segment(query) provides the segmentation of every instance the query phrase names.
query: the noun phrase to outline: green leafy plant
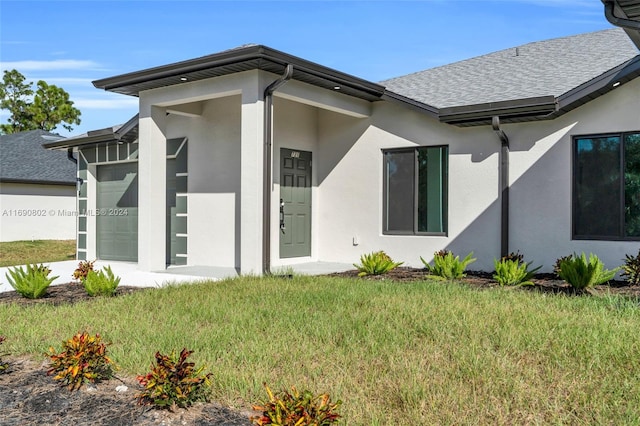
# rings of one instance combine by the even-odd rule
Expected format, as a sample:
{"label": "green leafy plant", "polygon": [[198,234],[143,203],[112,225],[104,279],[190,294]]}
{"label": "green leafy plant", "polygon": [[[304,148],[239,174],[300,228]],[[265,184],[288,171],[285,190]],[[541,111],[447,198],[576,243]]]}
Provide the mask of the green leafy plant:
{"label": "green leafy plant", "polygon": [[195,368],[194,362],[187,362],[187,358],[194,352],[183,348],[177,358],[174,351],[169,355],[163,355],[156,351],[155,356],[156,364],[151,366],[151,372],[136,377],[144,389],[136,396],[139,405],[153,405],[159,408],[173,410],[177,407],[185,408],[199,401],[206,401],[211,383],[210,378],[212,373],[202,374],[205,367]]}
{"label": "green leafy plant", "polygon": [[94,265],[95,261],[90,261],[84,260],[79,262],[78,266],[75,270],[73,274],[73,278],[83,283],[89,272],[94,270]]}
{"label": "green leafy plant", "polygon": [[332,403],[328,394],[316,395],[307,390],[300,392],[293,386],[291,392],[285,391],[274,394],[268,386],[264,384],[269,399],[252,408],[263,413],[250,418],[252,424],[260,426],[266,425],[285,426],[326,426],[338,423],[340,416],[336,411],[343,401]]}
{"label": "green leafy plant", "polygon": [[[0,352],[0,374],[1,374],[7,371],[9,366],[9,364],[2,359],[3,356],[7,354],[5,353]],[[0,346],[6,339],[6,337],[4,336],[0,336]]]}
{"label": "green leafy plant", "polygon": [[558,261],[558,265],[559,269],[558,273],[561,279],[567,282],[576,290],[584,290],[588,288],[602,284],[612,279],[615,275],[619,268],[611,270],[605,269],[602,261],[595,254],[590,254],[588,259],[584,252],[579,256],[576,254]]}
{"label": "green leafy plant", "polygon": [[44,296],[49,286],[59,276],[49,277],[51,270],[44,265],[28,264],[26,270],[21,267],[10,268],[5,275],[11,286],[21,295],[26,298],[35,299]]}
{"label": "green leafy plant", "polygon": [[89,296],[113,296],[120,282],[121,278],[114,275],[110,267],[111,266],[106,266],[101,270],[97,271],[89,270],[83,282],[83,285]]}
{"label": "green leafy plant", "polygon": [[54,379],[60,381],[62,386],[66,385],[72,391],[80,388],[84,383],[89,382],[94,383],[112,378],[116,367],[112,360],[107,355],[107,344],[103,343],[100,335],[90,336],[87,332],[75,334],[71,339],[62,342],[62,350],[59,354],[51,347],[48,355],[51,360],[50,368],[47,372],[48,376],[55,373]]}
{"label": "green leafy plant", "polygon": [[383,251],[380,251],[362,255],[360,259],[361,264],[353,264],[357,269],[359,271],[358,276],[374,275],[381,275],[390,271],[403,264],[403,262],[395,262]]}
{"label": "green leafy plant", "polygon": [[620,276],[624,277],[630,285],[640,285],[640,249],[637,255],[633,256],[629,255],[630,254],[625,255],[625,262],[622,268],[623,271]]}
{"label": "green leafy plant", "polygon": [[450,280],[460,279],[465,276],[464,272],[469,264],[473,263],[476,259],[472,257],[474,252],[470,252],[463,260],[460,260],[459,256],[454,256],[453,252],[446,250],[441,250],[434,253],[433,266],[431,265],[421,257],[420,258],[430,274]]}
{"label": "green leafy plant", "polygon": [[535,274],[541,267],[541,265],[531,270],[528,270],[530,263],[524,262],[522,254],[513,254],[503,257],[499,260],[494,260],[495,273],[492,277],[502,286],[506,286],[529,285],[533,284],[531,280],[535,275]]}

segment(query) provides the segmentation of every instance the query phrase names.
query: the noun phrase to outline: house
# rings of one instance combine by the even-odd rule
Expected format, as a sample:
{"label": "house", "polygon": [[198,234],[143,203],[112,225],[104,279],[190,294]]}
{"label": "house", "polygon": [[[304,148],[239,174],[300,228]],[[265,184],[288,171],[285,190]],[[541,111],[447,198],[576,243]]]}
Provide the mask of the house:
{"label": "house", "polygon": [[37,240],[71,240],[76,238],[76,167],[67,157],[66,153],[47,150],[42,146],[45,143],[64,139],[58,135],[41,130],[34,130],[0,136],[0,241]]}
{"label": "house", "polygon": [[267,273],[273,268],[305,262],[355,262],[364,253],[382,249],[407,265],[421,266],[419,256],[431,259],[434,252],[445,248],[463,255],[474,250],[477,269],[493,270],[493,259],[516,249],[549,272],[558,257],[580,251],[597,253],[609,267],[619,265],[625,253],[636,252],[640,246],[640,71],[638,30],[614,29],[533,43],[378,83],[367,81],[262,45],[249,45],[207,56],[94,81],[96,88],[139,98],[139,115],[123,126],[49,144],[49,148],[69,151],[77,155],[81,187],[79,229],[78,257],[137,262],[141,270],[160,270],[172,264],[235,267],[242,273]]}

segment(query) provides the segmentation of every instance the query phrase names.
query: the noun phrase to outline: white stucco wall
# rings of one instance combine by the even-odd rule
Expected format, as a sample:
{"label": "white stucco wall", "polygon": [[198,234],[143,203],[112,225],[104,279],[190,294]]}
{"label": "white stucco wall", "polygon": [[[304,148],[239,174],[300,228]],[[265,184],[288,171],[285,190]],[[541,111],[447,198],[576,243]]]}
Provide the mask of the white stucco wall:
{"label": "white stucco wall", "polygon": [[0,188],[0,241],[39,240],[74,240],[76,236],[76,193],[75,186],[49,185],[14,183],[1,183]]}
{"label": "white stucco wall", "polygon": [[640,79],[636,79],[606,94],[555,120],[524,124],[503,126],[511,141],[510,204],[511,208],[510,217],[511,227],[510,246],[513,251],[520,250],[528,260],[544,265],[544,270],[550,272],[556,258],[576,252],[595,253],[611,268],[621,265],[625,254],[637,254],[640,245],[638,241],[571,240],[572,210],[572,137],[579,135],[600,134],[610,132],[640,131]]}
{"label": "white stucco wall", "polygon": [[[363,253],[384,250],[393,258],[410,266],[422,266],[420,256],[430,260],[434,252],[445,248],[463,255],[473,250],[478,261],[473,267],[486,269],[499,250],[498,155],[499,143],[491,131],[484,129],[472,133],[467,129],[460,129],[441,124],[429,117],[389,103],[380,103],[375,105],[371,119],[355,119],[328,112],[320,112],[319,169],[318,175],[320,199],[319,226],[320,243],[319,258],[326,261],[357,262]],[[420,236],[382,235],[383,183],[383,149],[417,146],[433,146],[447,145],[449,149],[449,197],[448,232],[446,236]]]}

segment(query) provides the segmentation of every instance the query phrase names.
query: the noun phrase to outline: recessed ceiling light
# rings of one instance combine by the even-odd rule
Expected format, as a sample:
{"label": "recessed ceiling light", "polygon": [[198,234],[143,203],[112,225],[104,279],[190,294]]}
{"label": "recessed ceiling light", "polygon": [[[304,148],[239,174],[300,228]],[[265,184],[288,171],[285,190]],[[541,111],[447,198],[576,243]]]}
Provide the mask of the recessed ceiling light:
{"label": "recessed ceiling light", "polygon": [[180,80],[183,81],[187,81],[188,80],[187,77],[181,77]]}
{"label": "recessed ceiling light", "polygon": [[334,90],[340,90],[341,88],[341,87],[336,85],[336,86],[333,87]]}
{"label": "recessed ceiling light", "polygon": [[613,87],[617,87],[621,84],[620,81],[617,81],[613,83]]}

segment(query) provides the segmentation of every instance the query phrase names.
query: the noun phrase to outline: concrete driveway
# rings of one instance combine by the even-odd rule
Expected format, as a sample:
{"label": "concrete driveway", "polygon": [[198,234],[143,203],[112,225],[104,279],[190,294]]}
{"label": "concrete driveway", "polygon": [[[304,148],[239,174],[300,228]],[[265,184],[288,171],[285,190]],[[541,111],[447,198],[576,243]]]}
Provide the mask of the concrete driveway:
{"label": "concrete driveway", "polygon": [[[138,265],[134,263],[109,261],[96,261],[93,268],[97,270],[109,265],[115,275],[121,278],[120,285],[125,286],[148,287],[161,287],[169,284],[190,283],[207,280],[208,281],[238,276],[237,271],[233,268],[202,266],[178,266],[155,272],[147,272],[138,270]],[[327,262],[311,262],[294,265],[288,267],[295,273],[305,275],[319,275],[353,269],[352,265],[348,264]],[[51,285],[65,284],[73,280],[73,273],[79,262],[75,260],[45,263],[51,270],[51,276],[59,276]],[[10,267],[0,267],[0,292],[13,290],[5,276]],[[277,273],[278,267],[273,272]]]}
{"label": "concrete driveway", "polygon": [[[100,269],[105,266],[109,265],[115,275],[121,277],[120,285],[125,286],[148,287],[160,287],[167,284],[200,281],[213,278],[194,275],[187,275],[162,272],[144,272],[137,269],[137,264],[133,263],[119,262],[107,262],[97,261],[94,265],[94,269]],[[51,285],[65,284],[73,280],[73,273],[79,262],[74,260],[72,261],[66,261],[45,263],[52,271],[50,276],[59,276]],[[10,267],[2,267],[0,270],[0,292],[9,291],[13,290],[6,277],[6,273]]]}

